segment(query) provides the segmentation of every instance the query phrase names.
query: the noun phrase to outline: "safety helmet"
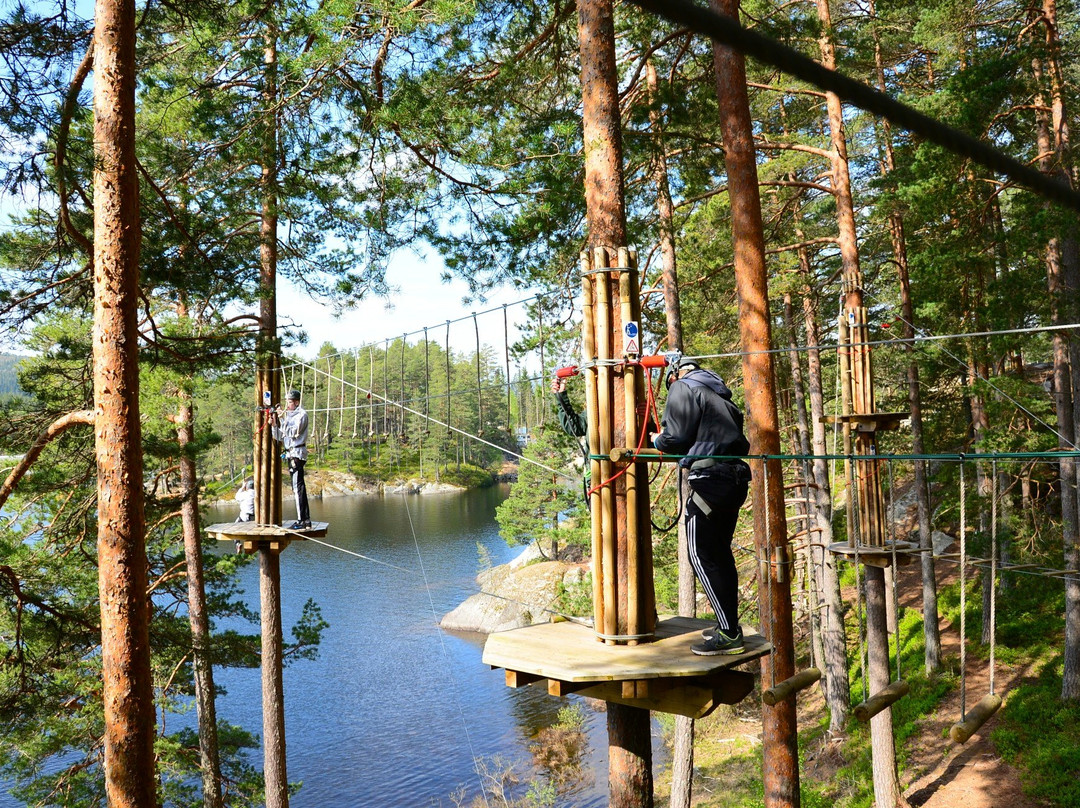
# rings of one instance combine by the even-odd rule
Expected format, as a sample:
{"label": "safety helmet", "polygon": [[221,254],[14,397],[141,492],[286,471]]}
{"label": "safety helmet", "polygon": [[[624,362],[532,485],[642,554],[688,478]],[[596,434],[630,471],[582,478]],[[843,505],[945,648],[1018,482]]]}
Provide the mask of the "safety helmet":
{"label": "safety helmet", "polygon": [[668,390],[683,371],[694,369],[700,369],[700,365],[694,359],[686,357],[680,357],[669,365],[669,370],[665,380],[665,386]]}
{"label": "safety helmet", "polygon": [[286,398],[287,400],[291,400],[300,401],[301,395],[298,390],[293,389],[288,391]]}

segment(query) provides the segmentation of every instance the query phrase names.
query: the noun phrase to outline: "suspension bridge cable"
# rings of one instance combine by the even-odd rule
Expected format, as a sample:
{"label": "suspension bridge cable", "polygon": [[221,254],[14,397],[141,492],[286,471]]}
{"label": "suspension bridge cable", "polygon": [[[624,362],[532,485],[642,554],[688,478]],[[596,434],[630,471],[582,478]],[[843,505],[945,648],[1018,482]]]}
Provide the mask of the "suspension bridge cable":
{"label": "suspension bridge cable", "polygon": [[[361,392],[373,398],[381,399],[385,406],[390,405],[455,432],[469,439],[477,441],[517,458],[521,461],[534,465],[568,480],[575,480],[576,477],[565,472],[551,467],[487,440],[478,435],[476,435],[429,416],[425,416],[423,412],[390,399],[377,393],[361,388]],[[326,371],[321,371],[315,366],[311,366],[313,374],[322,373],[329,375]],[[343,384],[351,384],[346,379],[341,378],[337,379]],[[307,366],[306,363],[299,363],[303,366]]]}
{"label": "suspension bridge cable", "polygon": [[1025,334],[1046,333],[1064,330],[1080,330],[1080,323],[1064,324],[1036,326],[1023,328],[957,333],[942,335],[929,334],[924,331],[924,335],[910,338],[895,338],[839,343],[820,343],[812,346],[780,347],[749,351],[745,350],[690,356],[684,358],[697,360],[727,358],[739,358],[764,354],[776,354],[794,351],[801,353],[813,351],[833,351],[855,347],[882,347],[978,337],[988,337]]}
{"label": "suspension bridge cable", "polygon": [[688,27],[695,32],[838,96],[855,107],[879,116],[960,156],[969,158],[1029,189],[1038,195],[1080,212],[1080,194],[1072,188],[1009,156],[989,144],[930,117],[870,86],[824,66],[783,43],[742,26],[737,19],[720,14],[687,0],[631,0],[634,4],[661,17]]}

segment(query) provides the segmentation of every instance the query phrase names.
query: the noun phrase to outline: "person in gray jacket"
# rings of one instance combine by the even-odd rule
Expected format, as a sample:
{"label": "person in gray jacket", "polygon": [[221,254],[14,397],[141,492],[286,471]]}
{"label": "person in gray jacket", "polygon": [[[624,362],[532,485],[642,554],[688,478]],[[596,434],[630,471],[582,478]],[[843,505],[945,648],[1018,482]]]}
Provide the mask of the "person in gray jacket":
{"label": "person in gray jacket", "polygon": [[661,431],[653,436],[653,446],[665,454],[682,454],[681,466],[689,470],[688,481],[692,493],[684,509],[689,559],[717,618],[717,627],[703,632],[704,642],[694,645],[691,650],[698,655],[736,654],[744,650],[742,632],[738,619],[738,573],[731,547],[740,509],[747,497],[750,478],[750,466],[738,457],[748,454],[749,444],[743,433],[743,415],[731,399],[731,391],[717,374],[701,368],[694,360],[683,358],[671,367],[666,380],[668,391]]}
{"label": "person in gray jacket", "polygon": [[308,455],[306,444],[308,437],[308,415],[300,405],[300,391],[290,390],[287,394],[286,410],[272,410],[272,431],[274,439],[283,442],[284,454],[290,472],[297,511],[297,520],[287,527],[293,530],[311,528],[311,523],[304,474],[304,469]]}

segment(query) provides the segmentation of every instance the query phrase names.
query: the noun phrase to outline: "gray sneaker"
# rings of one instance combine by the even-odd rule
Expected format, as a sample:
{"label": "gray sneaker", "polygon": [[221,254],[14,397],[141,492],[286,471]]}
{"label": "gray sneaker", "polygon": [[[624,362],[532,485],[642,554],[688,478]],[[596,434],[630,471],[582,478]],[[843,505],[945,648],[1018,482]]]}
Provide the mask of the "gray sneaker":
{"label": "gray sneaker", "polygon": [[744,644],[741,632],[734,636],[728,636],[718,628],[712,630],[712,636],[699,643],[692,646],[692,652],[697,655],[709,656],[714,655],[730,655],[739,654],[744,651]]}

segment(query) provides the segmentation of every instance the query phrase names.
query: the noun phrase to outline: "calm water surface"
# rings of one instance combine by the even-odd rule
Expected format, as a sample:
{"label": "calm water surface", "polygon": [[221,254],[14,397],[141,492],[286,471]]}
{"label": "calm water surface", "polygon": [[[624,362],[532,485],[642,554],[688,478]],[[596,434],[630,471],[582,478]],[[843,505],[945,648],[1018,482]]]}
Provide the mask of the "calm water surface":
{"label": "calm water surface", "polygon": [[[493,671],[481,663],[483,635],[443,633],[436,622],[476,589],[481,544],[496,565],[511,559],[520,549],[508,547],[498,534],[493,511],[507,491],[501,487],[462,494],[359,496],[312,500],[312,518],[331,523],[326,542],[384,563],[379,564],[310,542],[293,543],[281,557],[282,612],[286,633],[308,598],[317,600],[330,627],[324,634],[318,660],[297,662],[284,670],[288,778],[304,785],[290,804],[296,808],[338,808],[453,805],[450,795],[462,787],[470,797],[480,792],[473,759],[498,756],[527,770],[532,760],[527,747],[538,730],[555,722],[559,708],[569,703],[532,688],[507,689],[502,670]],[[584,780],[558,804],[591,808],[607,805],[607,737],[605,716],[586,707],[589,740]],[[261,733],[261,688],[258,670],[216,672],[216,682],[228,691],[218,702],[219,717]],[[247,602],[258,610],[258,568],[254,563],[242,572]],[[210,513],[211,520],[232,518],[233,508]]]}
{"label": "calm water surface", "polygon": [[[506,562],[518,552],[499,538],[493,509],[507,494],[505,486],[462,494],[358,496],[311,500],[312,519],[330,522],[327,542],[382,564],[310,542],[293,543],[281,557],[282,614],[286,635],[309,597],[316,600],[330,626],[324,633],[317,660],[296,662],[284,670],[288,779],[304,785],[290,803],[293,808],[406,808],[454,805],[451,795],[463,789],[467,805],[481,790],[473,760],[499,758],[532,776],[530,745],[537,731],[554,723],[560,708],[570,703],[585,705],[589,744],[582,761],[584,777],[556,803],[561,808],[599,808],[608,804],[606,717],[576,697],[560,700],[532,687],[505,688],[503,672],[481,664],[483,635],[446,633],[438,628],[438,619],[475,591],[481,545],[494,565]],[[215,669],[215,683],[226,691],[218,700],[218,717],[262,736],[260,671]],[[240,571],[245,600],[255,612],[259,609],[258,560]],[[235,505],[211,508],[207,524],[235,519]],[[654,721],[654,771],[666,763]],[[170,717],[169,731],[194,721],[194,714]],[[0,785],[0,808],[19,806]],[[292,519],[292,502],[285,502],[286,519]],[[258,626],[229,626],[258,633]],[[262,768],[261,749],[251,761]]]}

